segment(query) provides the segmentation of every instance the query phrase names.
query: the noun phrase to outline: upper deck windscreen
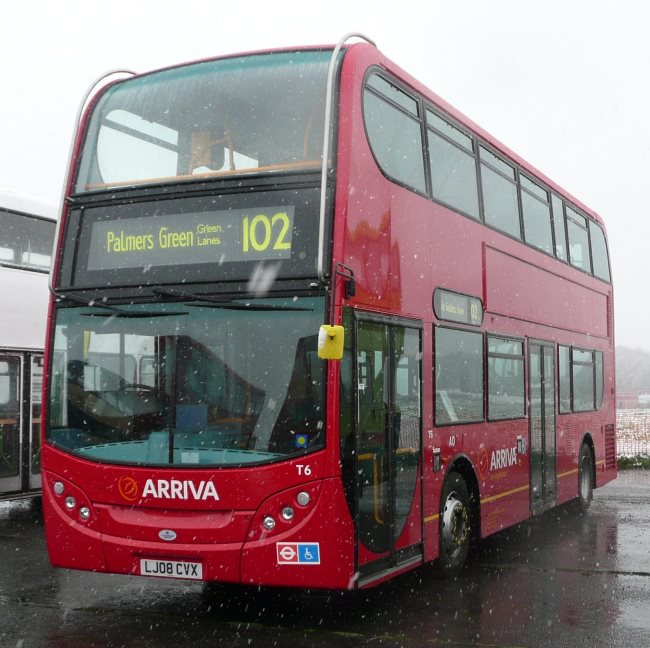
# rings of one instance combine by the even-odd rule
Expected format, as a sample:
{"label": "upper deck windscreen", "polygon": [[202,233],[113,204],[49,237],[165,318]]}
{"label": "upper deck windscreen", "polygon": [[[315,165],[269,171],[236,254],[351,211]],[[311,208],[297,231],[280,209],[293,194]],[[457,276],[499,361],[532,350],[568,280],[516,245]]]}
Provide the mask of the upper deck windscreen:
{"label": "upper deck windscreen", "polygon": [[327,73],[331,52],[321,50],[262,54],[202,62],[129,79],[111,86],[99,100],[94,110],[82,150],[74,191],[80,193],[122,186],[192,179],[232,173],[274,171],[286,169],[317,168],[321,162]]}

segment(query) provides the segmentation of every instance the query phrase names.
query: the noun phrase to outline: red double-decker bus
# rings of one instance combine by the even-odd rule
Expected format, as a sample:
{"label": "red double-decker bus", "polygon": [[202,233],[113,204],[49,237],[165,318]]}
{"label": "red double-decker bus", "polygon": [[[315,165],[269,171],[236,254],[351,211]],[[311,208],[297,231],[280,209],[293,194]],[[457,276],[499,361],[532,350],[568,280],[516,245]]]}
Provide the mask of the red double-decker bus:
{"label": "red double-decker bus", "polygon": [[48,548],[53,565],[86,570],[262,585],[350,589],[368,587],[436,558],[447,573],[461,569],[473,541],[574,499],[576,512],[588,506],[594,489],[615,477],[613,298],[605,231],[598,216],[403,71],[364,39],[347,37],[336,46],[268,51],[202,61],[102,83],[86,102],[74,144],[53,274],[46,358],[43,494]]}

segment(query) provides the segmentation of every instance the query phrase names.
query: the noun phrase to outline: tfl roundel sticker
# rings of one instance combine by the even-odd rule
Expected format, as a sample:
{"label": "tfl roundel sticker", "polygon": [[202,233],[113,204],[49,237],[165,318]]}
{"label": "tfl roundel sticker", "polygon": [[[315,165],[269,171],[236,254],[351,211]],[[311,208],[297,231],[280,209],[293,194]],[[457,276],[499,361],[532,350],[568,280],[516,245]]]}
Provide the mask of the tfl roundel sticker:
{"label": "tfl roundel sticker", "polygon": [[276,547],[278,564],[283,565],[320,565],[320,552],[319,543],[307,542],[277,542]]}

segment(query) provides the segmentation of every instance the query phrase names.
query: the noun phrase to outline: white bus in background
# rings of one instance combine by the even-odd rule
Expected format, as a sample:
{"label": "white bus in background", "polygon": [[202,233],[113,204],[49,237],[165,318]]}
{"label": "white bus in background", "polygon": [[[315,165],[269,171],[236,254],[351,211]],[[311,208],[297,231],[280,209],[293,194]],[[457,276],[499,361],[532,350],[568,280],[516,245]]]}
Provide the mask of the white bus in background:
{"label": "white bus in background", "polygon": [[40,494],[40,435],[43,353],[48,303],[48,281],[56,221],[56,209],[54,205],[0,189],[0,292],[2,296],[0,315],[0,500],[28,497]]}

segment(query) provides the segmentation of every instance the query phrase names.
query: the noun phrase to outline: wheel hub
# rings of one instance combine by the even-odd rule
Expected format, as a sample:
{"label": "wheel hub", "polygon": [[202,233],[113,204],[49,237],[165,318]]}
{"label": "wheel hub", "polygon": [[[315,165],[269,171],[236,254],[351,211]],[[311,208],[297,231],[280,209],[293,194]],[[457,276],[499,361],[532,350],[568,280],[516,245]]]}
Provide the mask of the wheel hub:
{"label": "wheel hub", "polygon": [[442,520],[442,531],[443,545],[453,552],[461,548],[468,539],[470,530],[468,509],[452,492],[445,503]]}

